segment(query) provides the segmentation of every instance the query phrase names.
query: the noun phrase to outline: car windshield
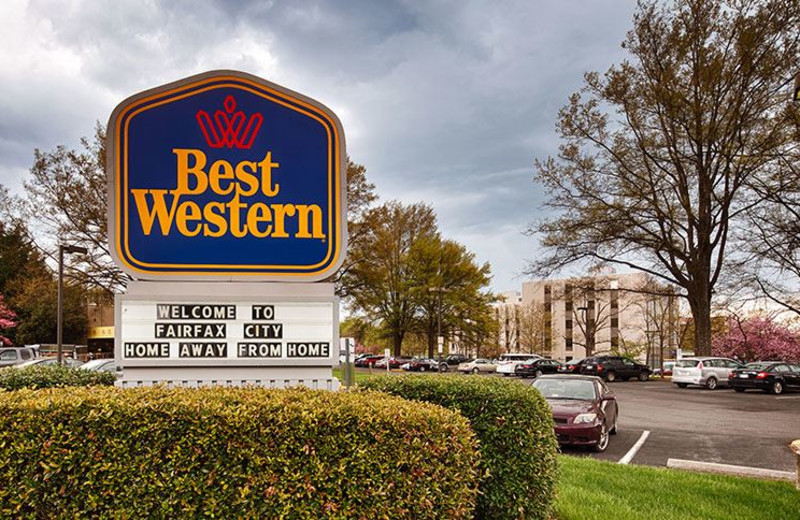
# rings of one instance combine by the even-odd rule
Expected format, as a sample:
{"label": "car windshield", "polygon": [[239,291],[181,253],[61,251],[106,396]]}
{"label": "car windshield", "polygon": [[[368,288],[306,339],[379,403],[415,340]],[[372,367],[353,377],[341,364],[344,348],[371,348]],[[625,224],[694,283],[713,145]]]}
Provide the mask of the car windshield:
{"label": "car windshield", "polygon": [[687,359],[683,360],[680,360],[675,363],[675,367],[684,368],[690,368],[695,367],[699,364],[699,360],[695,359]]}
{"label": "car windshield", "polygon": [[596,400],[596,394],[595,385],[591,380],[577,379],[537,379],[532,385],[539,390],[546,399],[563,399],[586,400]]}

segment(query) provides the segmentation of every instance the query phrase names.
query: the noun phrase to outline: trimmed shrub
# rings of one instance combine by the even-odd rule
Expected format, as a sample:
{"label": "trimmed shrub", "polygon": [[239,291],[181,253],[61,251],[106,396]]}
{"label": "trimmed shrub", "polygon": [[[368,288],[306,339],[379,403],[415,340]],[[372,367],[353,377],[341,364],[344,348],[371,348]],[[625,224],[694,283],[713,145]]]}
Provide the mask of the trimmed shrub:
{"label": "trimmed shrub", "polygon": [[475,517],[481,519],[520,519],[549,518],[552,511],[557,474],[557,444],[551,410],[537,390],[516,381],[487,378],[455,376],[412,376],[375,376],[359,383],[360,387],[383,391],[409,399],[433,403],[458,411],[468,418],[480,442],[482,479]]}
{"label": "trimmed shrub", "polygon": [[57,365],[45,366],[34,365],[23,368],[8,367],[0,370],[0,389],[11,390],[26,388],[35,389],[74,386],[114,385],[116,378],[115,374],[108,372],[99,372],[81,369],[77,367],[61,366]]}
{"label": "trimmed shrub", "polygon": [[126,389],[101,387],[0,392],[0,518],[359,518],[471,518],[478,484],[476,441],[465,418],[441,407],[417,403],[380,393],[337,393],[302,389],[278,390],[239,388],[169,389],[162,387]]}

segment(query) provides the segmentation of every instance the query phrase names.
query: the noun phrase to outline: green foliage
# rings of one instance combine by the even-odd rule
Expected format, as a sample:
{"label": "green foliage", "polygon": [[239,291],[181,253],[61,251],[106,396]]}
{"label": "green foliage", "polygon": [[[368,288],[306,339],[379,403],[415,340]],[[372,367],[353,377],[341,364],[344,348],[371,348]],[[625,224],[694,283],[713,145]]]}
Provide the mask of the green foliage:
{"label": "green foliage", "polygon": [[[22,280],[18,292],[10,302],[18,314],[19,322],[13,341],[20,345],[38,343],[57,343],[57,281],[49,277],[36,277]],[[86,309],[86,291],[80,286],[65,283],[63,302],[63,335],[64,343],[80,344],[85,342],[88,319]]]}
{"label": "green foliage", "polygon": [[115,374],[108,372],[102,372],[86,370],[77,367],[61,366],[38,366],[34,365],[23,368],[8,367],[0,370],[0,389],[9,390],[16,390],[24,388],[37,389],[60,387],[112,385],[117,381]]}
{"label": "green foliage", "polygon": [[359,385],[363,388],[383,391],[409,399],[434,403],[459,412],[466,416],[480,442],[482,477],[475,518],[491,520],[549,518],[551,513],[557,476],[557,448],[551,409],[537,391],[518,382],[491,378],[468,378],[456,376],[380,376],[361,381]]}
{"label": "green foliage", "polygon": [[106,388],[7,392],[0,396],[0,518],[342,518],[381,519],[470,518],[473,509],[478,475],[476,441],[464,417],[437,406],[416,403],[379,393],[337,393],[302,389],[280,390],[237,388],[169,389],[163,387],[124,389]]}

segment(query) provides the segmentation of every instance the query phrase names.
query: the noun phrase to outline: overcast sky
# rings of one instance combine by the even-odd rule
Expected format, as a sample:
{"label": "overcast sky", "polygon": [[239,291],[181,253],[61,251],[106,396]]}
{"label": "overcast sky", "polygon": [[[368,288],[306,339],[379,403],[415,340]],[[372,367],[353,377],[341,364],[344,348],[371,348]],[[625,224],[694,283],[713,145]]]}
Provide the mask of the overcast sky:
{"label": "overcast sky", "polygon": [[35,148],[49,150],[60,144],[76,147],[81,136],[91,136],[96,120],[105,124],[114,106],[133,93],[214,68],[246,71],[316,99],[334,110],[343,122],[350,157],[365,167],[382,200],[425,201],[435,208],[444,237],[457,240],[493,267],[493,291],[519,290],[525,260],[536,257],[537,240],[521,235],[526,225],[539,217],[543,190],[532,182],[534,160],[557,152],[554,127],[557,111],[580,86],[584,71],[603,71],[626,56],[620,45],[630,27],[635,2],[626,0],[414,1],[194,1],[115,0],[111,1],[1,0],[0,13],[0,183],[19,194]]}

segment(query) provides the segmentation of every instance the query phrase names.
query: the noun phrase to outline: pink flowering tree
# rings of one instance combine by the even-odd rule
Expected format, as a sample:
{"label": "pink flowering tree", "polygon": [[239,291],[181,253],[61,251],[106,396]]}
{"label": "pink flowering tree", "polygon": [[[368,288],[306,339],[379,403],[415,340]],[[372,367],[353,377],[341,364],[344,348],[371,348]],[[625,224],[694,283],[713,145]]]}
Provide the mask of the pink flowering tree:
{"label": "pink flowering tree", "polygon": [[3,297],[0,293],[0,345],[10,345],[11,341],[7,337],[2,334],[3,331],[14,327],[17,325],[16,318],[17,318],[16,313],[7,306],[4,301]]}
{"label": "pink flowering tree", "polygon": [[769,317],[753,316],[744,319],[733,317],[729,319],[726,332],[716,335],[712,341],[712,351],[714,355],[729,357],[736,357],[742,361],[747,362],[762,360],[779,360],[795,363],[800,363],[800,335]]}

